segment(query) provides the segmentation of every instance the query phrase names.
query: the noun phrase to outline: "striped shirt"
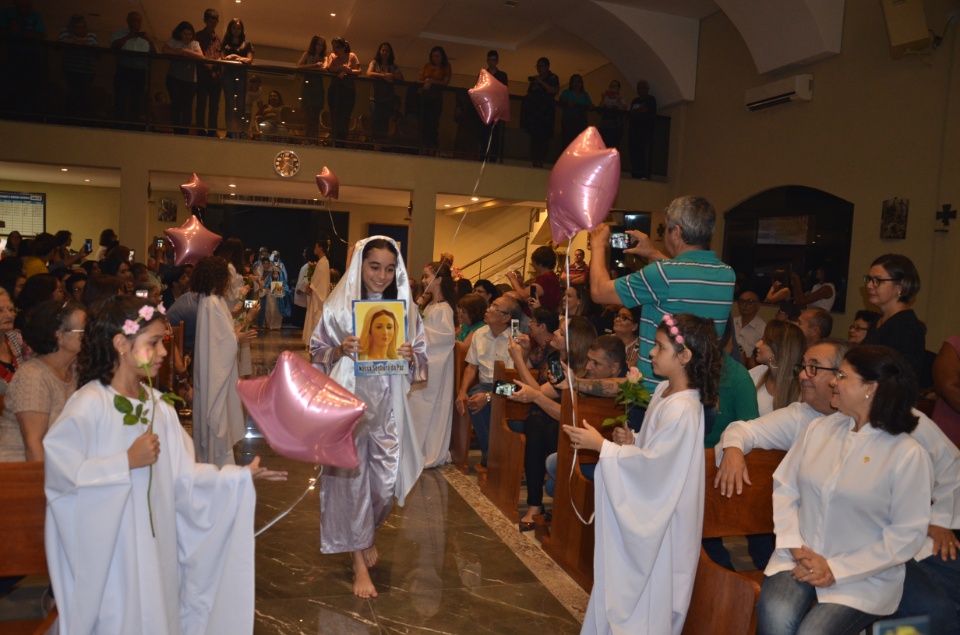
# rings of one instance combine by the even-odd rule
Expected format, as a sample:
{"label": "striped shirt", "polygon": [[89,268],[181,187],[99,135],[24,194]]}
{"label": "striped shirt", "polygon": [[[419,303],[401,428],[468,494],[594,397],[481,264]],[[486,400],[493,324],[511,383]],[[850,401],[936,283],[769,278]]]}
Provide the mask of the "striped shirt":
{"label": "striped shirt", "polygon": [[643,375],[645,384],[652,394],[660,380],[654,377],[649,353],[654,344],[656,329],[665,314],[690,313],[701,317],[713,319],[718,333],[722,334],[731,311],[734,289],[735,274],[731,267],[719,260],[713,251],[695,250],[686,252],[673,259],[651,263],[640,271],[615,280],[615,287],[622,304],[629,309],[641,305],[640,344],[637,366]]}

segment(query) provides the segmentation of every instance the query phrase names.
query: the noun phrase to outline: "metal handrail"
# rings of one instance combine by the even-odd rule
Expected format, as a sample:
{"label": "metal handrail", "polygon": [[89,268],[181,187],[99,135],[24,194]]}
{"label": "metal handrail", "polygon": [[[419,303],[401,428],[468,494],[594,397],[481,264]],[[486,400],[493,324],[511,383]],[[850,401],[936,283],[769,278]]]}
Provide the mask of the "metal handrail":
{"label": "metal handrail", "polygon": [[524,232],[492,249],[488,252],[461,266],[460,269],[463,270],[479,262],[483,259],[502,249],[515,242],[528,236],[528,232]]}

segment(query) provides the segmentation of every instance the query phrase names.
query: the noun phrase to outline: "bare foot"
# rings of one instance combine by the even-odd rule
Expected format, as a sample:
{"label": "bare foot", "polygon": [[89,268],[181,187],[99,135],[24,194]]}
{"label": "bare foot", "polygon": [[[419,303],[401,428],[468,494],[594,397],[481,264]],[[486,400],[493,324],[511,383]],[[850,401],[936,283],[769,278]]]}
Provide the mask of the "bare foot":
{"label": "bare foot", "polygon": [[364,561],[364,556],[362,551],[355,551],[353,554],[353,566],[354,574],[353,593],[358,597],[365,599],[373,598],[378,596],[377,592],[371,578],[367,567]]}
{"label": "bare foot", "polygon": [[527,509],[525,516],[519,521],[526,523],[534,522],[534,516],[542,513],[542,507],[538,506],[532,506]]}
{"label": "bare foot", "polygon": [[375,544],[370,547],[362,551],[364,561],[368,569],[374,568],[377,564],[379,559],[379,555]]}

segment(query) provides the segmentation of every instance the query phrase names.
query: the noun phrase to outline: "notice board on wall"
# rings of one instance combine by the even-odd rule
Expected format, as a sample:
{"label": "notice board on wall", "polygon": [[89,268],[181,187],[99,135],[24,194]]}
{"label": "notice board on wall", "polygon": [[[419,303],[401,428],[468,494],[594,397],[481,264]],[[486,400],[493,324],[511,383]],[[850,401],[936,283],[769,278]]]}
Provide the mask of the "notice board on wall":
{"label": "notice board on wall", "polygon": [[31,193],[0,191],[0,234],[7,236],[13,231],[18,231],[23,237],[35,236],[45,231],[45,205],[46,195],[42,193]]}

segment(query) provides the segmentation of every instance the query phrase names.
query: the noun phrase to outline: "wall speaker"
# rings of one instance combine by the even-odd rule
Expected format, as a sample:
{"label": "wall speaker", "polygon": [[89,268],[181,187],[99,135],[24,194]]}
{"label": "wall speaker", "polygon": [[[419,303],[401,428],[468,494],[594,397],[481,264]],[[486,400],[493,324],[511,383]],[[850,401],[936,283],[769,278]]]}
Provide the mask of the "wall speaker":
{"label": "wall speaker", "polygon": [[909,52],[923,51],[930,46],[930,36],[927,24],[922,0],[881,0],[881,6],[883,11],[890,47],[890,54],[892,59],[896,60],[901,58]]}

